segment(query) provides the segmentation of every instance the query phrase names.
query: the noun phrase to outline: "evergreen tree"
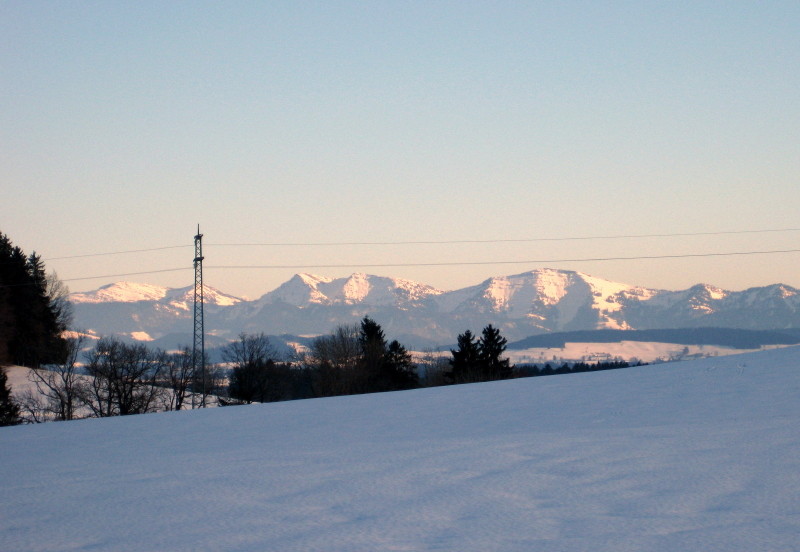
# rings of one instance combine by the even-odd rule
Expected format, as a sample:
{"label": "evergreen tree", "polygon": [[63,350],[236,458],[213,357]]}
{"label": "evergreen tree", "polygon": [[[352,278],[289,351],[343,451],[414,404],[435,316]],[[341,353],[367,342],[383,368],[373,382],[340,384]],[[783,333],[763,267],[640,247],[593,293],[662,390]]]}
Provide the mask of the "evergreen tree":
{"label": "evergreen tree", "polygon": [[513,375],[513,370],[508,359],[502,359],[501,356],[506,348],[507,340],[501,336],[499,331],[490,324],[484,328],[480,339],[476,340],[469,329],[458,336],[457,341],[458,348],[451,351],[452,357],[450,361],[451,371],[445,374],[450,383],[460,383],[486,381],[509,378]]}
{"label": "evergreen tree", "polygon": [[[2,284],[2,280],[0,280],[0,366],[12,363],[9,348],[14,329],[14,318],[10,300],[10,289]],[[4,262],[2,257],[0,257],[0,263]]]}
{"label": "evergreen tree", "polygon": [[60,321],[60,315],[63,305],[58,306],[52,302],[48,289],[48,280],[42,259],[35,253],[27,257],[19,247],[13,245],[6,235],[0,233],[0,361],[36,367],[42,364],[62,362],[66,355],[66,346],[61,334],[66,328]]}
{"label": "evergreen tree", "polygon": [[387,345],[384,333],[380,325],[369,317],[364,317],[360,325],[359,342],[362,350],[363,360],[368,370],[373,371],[379,370],[385,354]]}
{"label": "evergreen tree", "polygon": [[7,376],[4,369],[0,366],[0,426],[16,425],[21,423],[19,412],[19,407],[14,401],[11,395],[11,391],[7,380]]}
{"label": "evergreen tree", "polygon": [[419,386],[418,376],[411,356],[403,346],[395,340],[388,344],[383,330],[379,324],[368,316],[363,318],[359,326],[339,326],[332,335],[315,339],[304,361],[305,367],[312,375],[312,385],[314,394],[319,396],[354,394],[411,389]]}
{"label": "evergreen tree", "polygon": [[478,353],[483,380],[487,380],[506,379],[512,377],[512,370],[509,359],[502,359],[501,356],[506,350],[507,339],[500,335],[500,331],[490,324],[483,329],[478,345],[479,352]]}
{"label": "evergreen tree", "polygon": [[446,374],[448,380],[452,383],[462,383],[480,380],[480,363],[479,346],[470,330],[466,330],[463,334],[458,335],[457,340],[457,349],[451,351],[452,358],[450,359],[451,371]]}
{"label": "evergreen tree", "polygon": [[388,346],[384,358],[384,368],[389,390],[398,390],[411,389],[419,387],[419,378],[410,353],[397,340],[393,340]]}
{"label": "evergreen tree", "polygon": [[384,332],[380,325],[368,316],[362,320],[359,338],[362,354],[361,363],[361,375],[366,392],[388,391],[410,389],[418,386],[418,377],[411,356],[403,346],[396,340],[387,345]]}

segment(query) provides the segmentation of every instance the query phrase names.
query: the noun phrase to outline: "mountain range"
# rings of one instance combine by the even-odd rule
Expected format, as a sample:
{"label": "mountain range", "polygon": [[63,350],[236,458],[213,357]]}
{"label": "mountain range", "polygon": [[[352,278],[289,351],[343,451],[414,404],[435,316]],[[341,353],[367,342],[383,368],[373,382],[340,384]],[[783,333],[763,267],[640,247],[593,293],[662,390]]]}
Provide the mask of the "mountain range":
{"label": "mountain range", "polygon": [[[492,277],[474,286],[447,291],[409,280],[358,273],[340,279],[300,273],[256,300],[248,301],[206,286],[204,290],[204,312],[207,344],[222,344],[242,332],[306,336],[327,333],[339,324],[354,323],[368,314],[381,324],[389,337],[417,349],[454,344],[456,335],[469,328],[475,333],[491,322],[511,341],[551,332],[605,329],[613,330],[714,327],[766,330],[800,327],[800,291],[783,283],[733,292],[702,283],[680,291],[652,289],[609,281],[576,271],[540,269],[514,275]],[[177,289],[120,281],[89,292],[70,294],[75,314],[75,327],[101,334],[155,341],[164,348],[191,343],[193,286]]]}

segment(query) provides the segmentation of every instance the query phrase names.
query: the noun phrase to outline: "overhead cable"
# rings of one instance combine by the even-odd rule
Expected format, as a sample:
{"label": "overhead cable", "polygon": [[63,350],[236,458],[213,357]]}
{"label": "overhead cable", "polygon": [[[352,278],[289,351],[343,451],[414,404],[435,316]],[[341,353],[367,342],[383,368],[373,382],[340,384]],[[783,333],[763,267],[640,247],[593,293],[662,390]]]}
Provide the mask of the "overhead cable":
{"label": "overhead cable", "polygon": [[423,245],[456,244],[505,243],[539,242],[554,241],[577,241],[650,238],[669,237],[680,237],[764,233],[789,232],[800,231],[800,228],[785,228],[783,229],[773,229],[751,230],[678,233],[647,234],[617,235],[525,238],[489,239],[428,240],[396,241],[369,241],[347,242],[278,242],[256,243],[211,243],[206,245],[220,247],[275,246],[351,246],[374,245]]}
{"label": "overhead cable", "polygon": [[[464,261],[417,263],[354,263],[332,264],[278,265],[221,265],[204,267],[213,270],[245,270],[261,269],[265,270],[327,268],[370,268],[403,267],[448,266],[500,265],[519,264],[540,264],[586,262],[619,261],[688,258],[758,255],[775,254],[799,253],[800,249],[785,249],[779,250],[745,251],[701,253],[693,253],[666,255],[649,255],[605,257],[561,258],[516,260],[484,261]],[[122,273],[66,278],[60,280],[64,282],[121,277],[192,270],[191,266]],[[1,287],[14,287],[10,285]]]}
{"label": "overhead cable", "polygon": [[499,265],[506,264],[535,264],[581,262],[615,261],[624,260],[672,259],[679,258],[712,257],[789,253],[799,253],[800,249],[789,249],[785,250],[753,251],[664,255],[653,255],[618,257],[573,258],[555,259],[510,260],[496,261],[464,261],[417,263],[357,263],[335,264],[285,265],[230,265],[208,266],[207,269],[294,269],[317,268],[351,268],[410,267],[443,266]]}
{"label": "overhead cable", "polygon": [[[213,243],[203,244],[209,247],[294,247],[317,246],[360,246],[383,245],[443,245],[468,244],[513,243],[577,241],[631,239],[727,235],[790,232],[798,232],[800,228],[774,229],[672,233],[588,236],[522,238],[474,239],[440,240],[377,241],[329,242],[285,242],[243,243]],[[48,261],[130,254],[193,247],[190,244],[94,253],[79,254],[55,257],[49,257],[43,260]]]}

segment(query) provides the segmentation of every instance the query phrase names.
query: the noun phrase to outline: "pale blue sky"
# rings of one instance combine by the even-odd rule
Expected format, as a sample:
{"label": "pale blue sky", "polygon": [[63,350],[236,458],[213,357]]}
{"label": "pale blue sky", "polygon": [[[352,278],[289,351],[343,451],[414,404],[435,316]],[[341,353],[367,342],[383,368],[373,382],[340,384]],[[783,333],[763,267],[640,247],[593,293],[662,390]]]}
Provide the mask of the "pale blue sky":
{"label": "pale blue sky", "polygon": [[[192,238],[198,221],[206,237],[206,282],[231,293],[258,297],[300,270],[337,277],[357,271],[410,278],[448,289],[477,283],[487,277],[552,265],[634,284],[675,289],[703,281],[736,290],[780,281],[800,287],[800,253],[687,259],[424,267],[368,267],[362,265],[564,259],[786,249],[800,249],[800,232],[639,239],[445,245],[225,247],[210,244],[548,238],[800,228],[800,2],[58,2],[8,1],[0,3],[0,186],[0,230],[27,251],[38,250],[75,291],[122,279],[179,287],[191,284]],[[214,265],[314,265],[351,263],[353,267],[252,270],[212,269]],[[57,259],[71,255],[180,245],[186,249],[75,259]],[[80,277],[182,267],[187,271],[93,280],[71,280]]]}

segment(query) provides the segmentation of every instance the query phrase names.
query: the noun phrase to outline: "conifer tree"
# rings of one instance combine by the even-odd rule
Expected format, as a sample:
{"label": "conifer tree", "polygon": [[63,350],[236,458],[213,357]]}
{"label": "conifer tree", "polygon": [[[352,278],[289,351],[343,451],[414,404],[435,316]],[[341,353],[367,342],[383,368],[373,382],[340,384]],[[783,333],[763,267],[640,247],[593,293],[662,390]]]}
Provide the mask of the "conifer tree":
{"label": "conifer tree", "polygon": [[462,383],[479,380],[480,365],[479,348],[474,336],[470,330],[466,330],[464,333],[457,336],[457,349],[451,351],[452,357],[450,361],[451,367],[451,371],[446,374],[448,380],[452,383]]}
{"label": "conifer tree", "polygon": [[22,249],[12,244],[9,238],[0,232],[0,355],[6,357],[0,359],[6,362],[36,367],[42,364],[62,362],[66,355],[66,346],[61,334],[66,327],[60,322],[59,315],[60,310],[51,300],[48,290],[48,281],[42,259],[36,253],[26,256]]}
{"label": "conifer tree", "polygon": [[388,384],[389,390],[398,390],[411,389],[419,387],[419,378],[410,353],[397,340],[393,340],[388,346],[385,353],[384,368]]}
{"label": "conifer tree", "polygon": [[368,373],[374,374],[380,371],[386,351],[386,341],[384,333],[380,325],[368,316],[361,321],[359,339],[362,352],[362,360]]}
{"label": "conifer tree", "polygon": [[514,372],[509,360],[500,358],[506,348],[507,340],[501,336],[499,331],[490,324],[483,329],[481,338],[476,341],[472,333],[468,330],[458,336],[458,348],[451,351],[452,357],[450,361],[452,369],[445,375],[451,383],[476,382],[510,378]]}
{"label": "conifer tree", "polygon": [[19,412],[19,407],[14,401],[11,395],[11,391],[7,380],[7,376],[4,369],[0,366],[0,426],[16,425],[21,423]]}
{"label": "conifer tree", "polygon": [[317,396],[324,396],[367,393],[411,389],[419,386],[419,381],[411,355],[396,339],[388,344],[381,326],[367,315],[358,326],[338,326],[332,335],[319,337],[312,342],[310,354],[305,358],[306,367],[312,374],[312,386]]}
{"label": "conifer tree", "polygon": [[384,332],[380,325],[368,316],[362,320],[359,338],[362,352],[361,365],[361,375],[366,392],[403,390],[418,387],[418,377],[411,356],[403,346],[396,340],[387,345]]}
{"label": "conifer tree", "polygon": [[507,339],[501,336],[499,329],[495,328],[490,324],[483,329],[481,337],[478,344],[480,369],[484,380],[506,379],[512,377],[512,369],[508,358],[502,359],[501,356],[506,350]]}

